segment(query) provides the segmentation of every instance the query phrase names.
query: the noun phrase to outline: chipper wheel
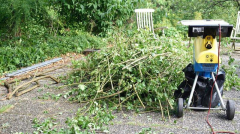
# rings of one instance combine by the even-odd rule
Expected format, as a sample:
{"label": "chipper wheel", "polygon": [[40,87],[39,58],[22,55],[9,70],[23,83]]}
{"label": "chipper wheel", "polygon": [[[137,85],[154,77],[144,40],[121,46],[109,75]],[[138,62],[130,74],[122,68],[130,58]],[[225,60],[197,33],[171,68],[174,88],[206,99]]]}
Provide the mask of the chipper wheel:
{"label": "chipper wheel", "polygon": [[183,98],[178,98],[177,112],[177,117],[179,118],[183,116]]}
{"label": "chipper wheel", "polygon": [[228,120],[232,120],[233,119],[235,114],[235,110],[234,101],[230,100],[228,100],[226,106],[226,112],[227,118]]}

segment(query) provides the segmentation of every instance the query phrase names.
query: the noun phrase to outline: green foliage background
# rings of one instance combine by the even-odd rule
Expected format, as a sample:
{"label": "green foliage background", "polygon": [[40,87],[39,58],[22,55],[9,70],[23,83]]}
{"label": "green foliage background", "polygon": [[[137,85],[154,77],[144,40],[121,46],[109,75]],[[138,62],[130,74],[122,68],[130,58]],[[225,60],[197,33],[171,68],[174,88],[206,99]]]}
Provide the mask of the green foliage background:
{"label": "green foliage background", "polygon": [[48,28],[46,33],[55,34],[59,34],[61,29],[74,28],[85,30],[97,34],[105,35],[106,32],[110,32],[113,28],[115,26],[119,27],[129,25],[135,21],[134,9],[141,8],[151,8],[155,9],[154,18],[155,24],[165,26],[176,26],[178,21],[185,19],[223,19],[231,24],[235,24],[237,15],[236,15],[239,8],[239,1],[231,0],[227,0],[223,1],[219,0],[176,0],[172,1],[162,0],[113,0],[109,1],[105,0],[16,0],[0,0],[1,4],[0,11],[0,17],[1,39],[7,37],[26,35],[30,32],[22,30],[26,27],[34,25],[41,27]]}
{"label": "green foliage background", "polygon": [[[132,110],[140,111],[142,107],[151,110],[160,110],[163,115],[169,114],[171,107],[174,107],[174,102],[173,93],[178,85],[184,78],[183,73],[180,71],[191,61],[192,52],[191,48],[187,48],[183,43],[187,38],[187,28],[178,24],[179,20],[206,19],[223,19],[231,24],[235,25],[237,17],[237,13],[240,8],[240,1],[236,0],[130,0],[0,0],[0,74],[43,61],[49,58],[55,57],[68,52],[81,52],[86,48],[101,48],[101,52],[88,56],[86,62],[73,62],[74,67],[81,70],[69,75],[65,80],[66,84],[72,85],[70,91],[61,96],[68,97],[72,101],[85,102],[86,104],[77,114],[77,116],[67,121],[68,128],[58,131],[53,128],[55,119],[45,120],[42,124],[35,118],[33,122],[37,132],[44,133],[94,133],[96,129],[107,133],[106,125],[113,117],[112,110],[120,109],[124,108]],[[134,10],[139,8],[151,8],[155,9],[153,16],[155,28],[164,27],[168,27],[163,38],[161,31],[155,32],[162,37],[156,40],[145,31],[136,31],[136,18]],[[223,69],[228,73],[225,86],[227,90],[240,85],[235,66],[224,66]],[[229,61],[234,61],[231,57]]]}

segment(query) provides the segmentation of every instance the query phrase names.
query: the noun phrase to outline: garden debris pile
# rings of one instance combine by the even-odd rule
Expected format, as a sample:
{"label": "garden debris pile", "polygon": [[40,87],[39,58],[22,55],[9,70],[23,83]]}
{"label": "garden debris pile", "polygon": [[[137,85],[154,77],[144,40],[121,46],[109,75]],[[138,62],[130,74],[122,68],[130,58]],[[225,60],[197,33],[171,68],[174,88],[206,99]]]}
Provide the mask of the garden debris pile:
{"label": "garden debris pile", "polygon": [[174,102],[173,95],[174,91],[179,83],[184,79],[181,69],[191,60],[191,56],[188,54],[191,50],[181,44],[179,40],[169,38],[161,37],[157,40],[146,31],[141,31],[141,33],[132,33],[122,36],[123,32],[119,32],[113,37],[117,40],[111,41],[112,47],[103,49],[97,53],[94,53],[86,57],[86,62],[78,62],[72,63],[77,70],[67,78],[67,84],[73,88],[68,94],[73,101],[86,102],[92,102],[104,100],[110,105],[116,107],[126,107],[130,109],[142,107],[142,108],[160,110],[163,116],[167,112],[169,115],[169,109],[173,109]]}

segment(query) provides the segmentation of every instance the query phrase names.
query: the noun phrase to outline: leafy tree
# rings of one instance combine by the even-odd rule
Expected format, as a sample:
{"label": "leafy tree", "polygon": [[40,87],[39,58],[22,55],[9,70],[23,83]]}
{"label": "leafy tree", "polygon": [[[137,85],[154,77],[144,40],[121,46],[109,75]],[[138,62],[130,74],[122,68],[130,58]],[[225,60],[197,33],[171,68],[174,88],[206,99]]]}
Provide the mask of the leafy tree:
{"label": "leafy tree", "polygon": [[32,27],[39,29],[45,29],[45,32],[56,35],[63,33],[61,31],[65,29],[82,29],[98,34],[105,33],[113,31],[113,26],[119,27],[125,25],[129,25],[129,23],[135,22],[134,9],[139,8],[155,8],[154,19],[156,26],[176,26],[178,21],[186,19],[223,19],[232,24],[236,23],[237,12],[240,8],[240,0],[234,0],[177,0],[172,1],[162,0],[110,0],[112,1],[104,0],[6,0],[0,0],[1,4],[0,11],[0,23],[1,39],[6,39],[6,37],[20,36],[24,33],[29,33],[30,35],[32,31],[39,31],[37,30],[32,30]]}
{"label": "leafy tree", "polygon": [[39,20],[43,18],[44,12],[45,11],[44,8],[45,3],[44,1],[36,0],[0,0],[1,4],[0,11],[0,27],[1,29],[6,31],[9,33],[13,33],[13,35],[18,36],[19,36],[23,33],[20,31],[22,31],[21,27],[24,26],[28,26],[26,25],[31,24],[32,20],[38,18]]}
{"label": "leafy tree", "polygon": [[110,31],[113,25],[114,26],[122,26],[130,17],[132,15],[138,4],[142,3],[142,0],[110,0],[112,1],[106,0],[58,0],[58,1],[62,6],[61,15],[64,15],[66,19],[69,24],[79,23],[87,30],[95,33],[106,32]]}
{"label": "leafy tree", "polygon": [[238,0],[224,0],[226,1],[220,0],[176,0],[172,1],[162,0],[152,0],[150,1],[149,1],[151,6],[150,7],[155,9],[154,17],[155,21],[155,23],[162,23],[161,27],[162,26],[176,26],[178,21],[182,20],[203,19],[222,19],[230,23],[231,24],[236,24],[237,12],[240,8],[240,1]]}

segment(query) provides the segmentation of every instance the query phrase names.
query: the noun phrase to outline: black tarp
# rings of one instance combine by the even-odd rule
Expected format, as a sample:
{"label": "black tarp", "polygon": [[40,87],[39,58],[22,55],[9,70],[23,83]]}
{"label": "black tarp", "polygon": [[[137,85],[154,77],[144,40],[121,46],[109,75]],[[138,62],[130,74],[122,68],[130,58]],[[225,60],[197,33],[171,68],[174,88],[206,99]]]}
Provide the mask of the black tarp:
{"label": "black tarp", "polygon": [[[197,82],[195,89],[195,91],[193,95],[192,104],[191,106],[198,107],[200,106],[209,107],[210,98],[211,92],[212,87],[214,82],[212,78],[202,77],[204,76],[199,76]],[[193,66],[194,65],[190,64],[182,70],[184,72],[185,76],[186,79],[179,85],[177,90],[175,91],[174,95],[176,99],[179,98],[183,98],[185,101],[190,95],[191,89],[193,85],[194,80],[196,75],[194,71]],[[221,95],[223,94],[223,88],[225,80],[225,72],[223,71],[219,71],[216,83],[217,82]],[[220,100],[216,90],[216,88],[214,85],[213,91],[213,95],[211,105],[211,107],[215,107],[219,104]],[[214,75],[215,75],[216,78],[216,72]]]}

